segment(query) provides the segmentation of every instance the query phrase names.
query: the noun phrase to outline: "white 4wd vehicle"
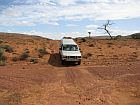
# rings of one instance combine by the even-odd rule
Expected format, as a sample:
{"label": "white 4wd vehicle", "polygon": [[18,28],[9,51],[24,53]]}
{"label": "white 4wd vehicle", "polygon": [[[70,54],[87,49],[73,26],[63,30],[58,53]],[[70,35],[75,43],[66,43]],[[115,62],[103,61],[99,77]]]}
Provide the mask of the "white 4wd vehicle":
{"label": "white 4wd vehicle", "polygon": [[75,43],[73,39],[62,39],[61,42],[59,50],[60,50],[59,53],[60,51],[60,55],[62,62],[62,64],[66,64],[64,63],[68,61],[74,62],[77,62],[79,66],[81,63],[81,59],[82,59],[80,51],[80,49],[76,43]]}

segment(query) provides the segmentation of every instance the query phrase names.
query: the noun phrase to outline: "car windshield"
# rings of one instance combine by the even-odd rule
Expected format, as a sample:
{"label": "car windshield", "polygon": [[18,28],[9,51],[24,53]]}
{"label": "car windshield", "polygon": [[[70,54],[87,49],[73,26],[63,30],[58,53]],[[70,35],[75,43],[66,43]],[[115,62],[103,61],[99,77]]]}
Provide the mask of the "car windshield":
{"label": "car windshield", "polygon": [[63,45],[63,50],[66,51],[78,51],[78,49],[77,45]]}

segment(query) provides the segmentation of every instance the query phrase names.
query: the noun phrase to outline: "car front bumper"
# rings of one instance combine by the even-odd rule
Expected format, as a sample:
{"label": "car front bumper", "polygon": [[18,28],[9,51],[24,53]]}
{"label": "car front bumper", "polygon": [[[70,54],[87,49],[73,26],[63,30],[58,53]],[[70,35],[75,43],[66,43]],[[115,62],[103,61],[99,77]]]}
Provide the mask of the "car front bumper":
{"label": "car front bumper", "polygon": [[64,58],[62,58],[62,60],[67,61],[81,61],[81,58],[77,57],[72,57],[68,56]]}
{"label": "car front bumper", "polygon": [[77,61],[81,61],[81,59],[62,59],[65,61],[71,61],[76,62]]}

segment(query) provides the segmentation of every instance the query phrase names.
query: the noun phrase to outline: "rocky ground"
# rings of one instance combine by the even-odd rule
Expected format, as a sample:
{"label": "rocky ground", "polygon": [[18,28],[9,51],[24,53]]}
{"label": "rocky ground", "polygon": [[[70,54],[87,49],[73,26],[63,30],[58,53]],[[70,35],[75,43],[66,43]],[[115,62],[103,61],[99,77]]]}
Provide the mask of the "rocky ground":
{"label": "rocky ground", "polygon": [[[127,39],[111,40],[92,39],[86,38],[79,38],[75,40],[80,47],[83,57],[81,66],[72,65],[74,64],[62,66],[61,64],[59,54],[59,41],[46,39],[39,37],[28,36],[22,35],[9,35],[2,34],[0,37],[0,46],[9,45],[13,50],[4,50],[3,55],[7,59],[0,63],[4,66],[0,66],[0,105],[140,105],[140,44],[140,40]],[[20,56],[25,54],[27,56]],[[23,57],[26,59],[20,59]]]}

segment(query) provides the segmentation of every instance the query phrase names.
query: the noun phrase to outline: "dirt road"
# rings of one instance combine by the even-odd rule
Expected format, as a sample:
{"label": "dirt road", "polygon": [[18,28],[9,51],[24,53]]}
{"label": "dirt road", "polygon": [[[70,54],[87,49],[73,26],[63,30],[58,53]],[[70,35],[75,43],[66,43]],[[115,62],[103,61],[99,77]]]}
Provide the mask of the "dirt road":
{"label": "dirt road", "polygon": [[29,65],[31,66],[23,65],[16,65],[4,67],[0,67],[0,94],[1,92],[0,99],[0,105],[28,105],[80,105],[78,104],[85,105],[140,105],[140,73],[139,69],[140,67],[139,63],[135,63],[135,64],[117,67],[113,66],[114,67],[97,66],[99,67],[93,66],[77,66],[61,67],[57,67],[50,65]]}

